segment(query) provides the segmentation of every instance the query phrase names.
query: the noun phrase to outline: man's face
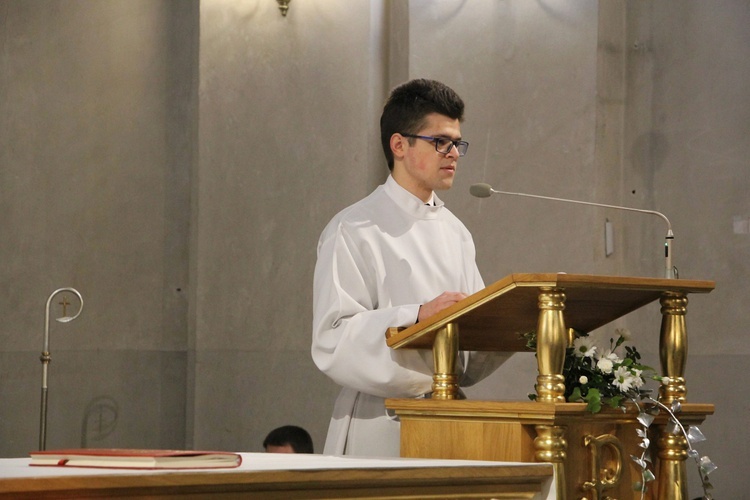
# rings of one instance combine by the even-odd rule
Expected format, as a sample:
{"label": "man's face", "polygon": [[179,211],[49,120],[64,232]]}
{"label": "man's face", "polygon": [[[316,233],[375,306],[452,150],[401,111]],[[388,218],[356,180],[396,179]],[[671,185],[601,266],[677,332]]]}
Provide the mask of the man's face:
{"label": "man's face", "polygon": [[268,453],[295,453],[294,449],[292,448],[291,444],[285,444],[280,446],[273,445],[269,445],[264,449]]}
{"label": "man's face", "polygon": [[[451,147],[448,153],[439,153],[435,147],[435,142],[418,138],[410,139],[414,143],[409,145],[409,138],[394,133],[391,142],[395,160],[393,175],[396,181],[403,187],[424,201],[428,201],[433,191],[448,189],[452,186],[456,171],[456,166],[459,154],[455,147]],[[461,139],[460,125],[459,121],[437,113],[433,113],[426,116],[425,124],[415,135],[438,137],[454,140]]]}

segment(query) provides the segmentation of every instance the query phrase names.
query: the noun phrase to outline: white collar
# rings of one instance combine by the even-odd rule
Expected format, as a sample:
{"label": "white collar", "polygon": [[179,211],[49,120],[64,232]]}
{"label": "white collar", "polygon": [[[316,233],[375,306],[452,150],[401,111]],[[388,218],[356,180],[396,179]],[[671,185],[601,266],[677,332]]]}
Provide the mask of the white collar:
{"label": "white collar", "polygon": [[387,195],[399,206],[405,211],[415,217],[422,219],[431,219],[437,217],[444,204],[434,192],[429,201],[432,205],[427,205],[420,199],[404,188],[394,179],[390,174],[384,185],[384,189]]}

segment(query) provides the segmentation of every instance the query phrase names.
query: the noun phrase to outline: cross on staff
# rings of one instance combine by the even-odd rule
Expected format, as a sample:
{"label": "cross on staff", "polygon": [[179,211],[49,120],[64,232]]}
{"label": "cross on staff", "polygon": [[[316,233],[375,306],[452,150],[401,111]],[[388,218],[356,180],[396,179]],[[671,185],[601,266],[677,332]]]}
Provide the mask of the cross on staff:
{"label": "cross on staff", "polygon": [[70,305],[71,305],[71,303],[67,301],[67,297],[65,296],[63,296],[63,298],[61,302],[59,302],[59,305],[61,305],[63,309],[63,311],[62,316],[65,317],[67,316],[66,312],[67,310],[67,306]]}

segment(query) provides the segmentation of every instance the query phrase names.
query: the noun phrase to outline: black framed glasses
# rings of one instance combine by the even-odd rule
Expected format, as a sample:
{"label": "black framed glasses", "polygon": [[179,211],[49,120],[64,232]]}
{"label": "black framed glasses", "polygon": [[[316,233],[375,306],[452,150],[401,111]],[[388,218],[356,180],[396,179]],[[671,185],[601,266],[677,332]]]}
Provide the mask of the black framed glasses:
{"label": "black framed glasses", "polygon": [[452,140],[448,138],[442,137],[427,136],[401,133],[400,135],[406,137],[422,139],[434,143],[436,151],[443,154],[448,154],[455,145],[456,150],[457,150],[460,157],[465,155],[468,149],[469,143],[462,140]]}

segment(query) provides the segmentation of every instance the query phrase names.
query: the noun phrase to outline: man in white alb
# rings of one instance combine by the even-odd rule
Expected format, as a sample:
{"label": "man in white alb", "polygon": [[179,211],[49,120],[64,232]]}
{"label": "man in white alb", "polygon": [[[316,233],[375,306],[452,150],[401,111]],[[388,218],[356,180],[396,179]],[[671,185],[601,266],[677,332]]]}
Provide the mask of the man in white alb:
{"label": "man in white alb", "polygon": [[[475,262],[475,250],[471,234],[434,193],[452,187],[459,157],[466,153],[469,144],[462,140],[460,126],[464,109],[463,101],[452,89],[434,80],[416,79],[396,87],[385,104],[380,123],[382,144],[391,173],[386,182],[367,197],[337,214],[320,235],[314,281],[312,357],[319,369],[343,387],[335,405],[324,450],[325,454],[372,456],[399,456],[399,423],[385,412],[384,397],[421,397],[432,390],[432,352],[427,350],[393,350],[384,343],[387,328],[411,326],[485,287]],[[459,357],[460,385],[467,386],[484,377],[496,367],[486,360],[489,354],[463,352]]]}

